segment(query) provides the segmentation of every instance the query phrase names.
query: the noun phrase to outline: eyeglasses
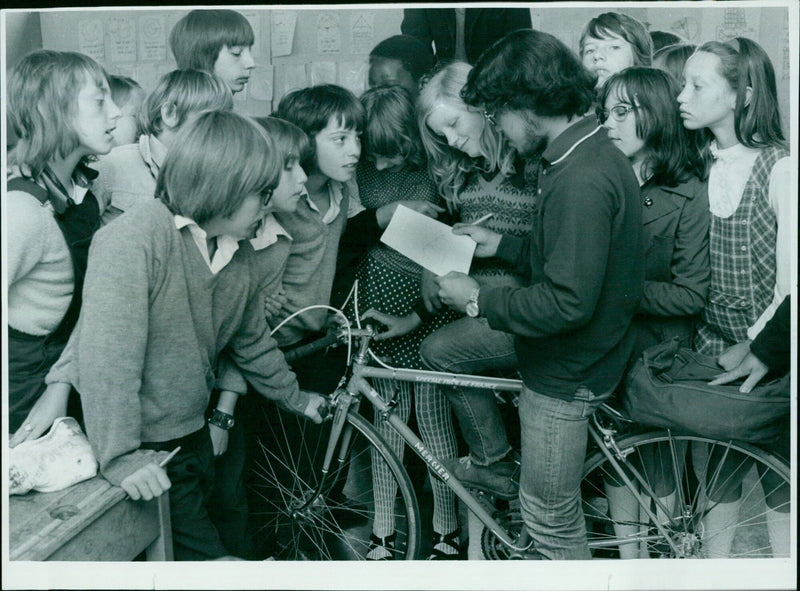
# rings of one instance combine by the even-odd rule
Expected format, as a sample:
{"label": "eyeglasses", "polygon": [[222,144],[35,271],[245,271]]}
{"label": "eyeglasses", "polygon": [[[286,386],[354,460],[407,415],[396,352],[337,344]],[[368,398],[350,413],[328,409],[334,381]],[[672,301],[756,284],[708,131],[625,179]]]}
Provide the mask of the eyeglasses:
{"label": "eyeglasses", "polygon": [[260,191],[259,195],[261,200],[262,207],[267,207],[273,195],[274,189],[265,189]]}
{"label": "eyeglasses", "polygon": [[621,122],[625,120],[630,112],[634,111],[638,108],[634,105],[624,104],[618,104],[610,109],[606,109],[598,106],[596,109],[596,115],[599,123],[602,124],[608,119],[609,115],[614,118],[617,122]]}

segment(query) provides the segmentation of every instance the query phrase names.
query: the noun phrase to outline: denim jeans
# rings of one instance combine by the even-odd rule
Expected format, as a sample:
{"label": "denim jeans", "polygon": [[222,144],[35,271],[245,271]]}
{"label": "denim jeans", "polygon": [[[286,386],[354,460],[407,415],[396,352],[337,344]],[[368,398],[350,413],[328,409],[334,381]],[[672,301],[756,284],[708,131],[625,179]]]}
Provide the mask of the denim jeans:
{"label": "denim jeans", "polygon": [[520,500],[522,517],[533,539],[533,548],[546,559],[590,559],[582,507],[580,487],[588,437],[588,419],[607,396],[596,396],[583,386],[577,390],[573,401],[569,402],[541,394],[525,387],[521,396],[519,409],[522,439],[520,489]]}
{"label": "denim jeans", "polygon": [[[514,349],[514,336],[508,333],[491,329],[486,319],[465,317],[457,320],[439,329],[427,337],[420,345],[420,356],[425,367],[437,371],[467,374],[481,374],[497,370],[508,370],[517,368],[517,359]],[[479,465],[488,465],[504,457],[511,450],[501,414],[492,392],[485,389],[444,387],[444,391],[458,420],[463,437],[469,448],[472,461]]]}

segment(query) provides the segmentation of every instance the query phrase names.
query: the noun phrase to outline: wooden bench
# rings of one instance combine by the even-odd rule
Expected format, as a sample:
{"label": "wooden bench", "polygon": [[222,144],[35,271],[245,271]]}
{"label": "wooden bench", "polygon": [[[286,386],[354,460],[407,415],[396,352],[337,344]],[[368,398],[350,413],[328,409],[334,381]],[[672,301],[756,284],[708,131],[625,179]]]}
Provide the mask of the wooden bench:
{"label": "wooden bench", "polygon": [[98,476],[60,491],[50,493],[30,492],[25,495],[12,495],[9,500],[9,560],[100,561],[130,561],[146,550],[147,560],[173,560],[168,492],[148,502],[131,500],[124,491]]}

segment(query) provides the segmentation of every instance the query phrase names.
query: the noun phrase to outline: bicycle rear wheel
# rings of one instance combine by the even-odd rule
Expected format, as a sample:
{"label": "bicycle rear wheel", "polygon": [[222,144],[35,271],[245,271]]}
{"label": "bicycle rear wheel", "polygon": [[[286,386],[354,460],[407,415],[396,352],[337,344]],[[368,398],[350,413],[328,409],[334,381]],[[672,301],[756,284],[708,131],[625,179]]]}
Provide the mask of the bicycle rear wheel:
{"label": "bicycle rear wheel", "polygon": [[347,415],[345,432],[350,432],[349,451],[343,464],[337,465],[338,449],[321,493],[317,491],[322,477],[321,466],[327,449],[331,426],[330,420],[319,426],[296,415],[269,406],[265,430],[260,437],[257,457],[253,459],[251,477],[251,519],[255,522],[254,533],[277,560],[363,560],[368,552],[375,513],[373,497],[372,462],[382,463],[396,483],[398,491],[394,505],[394,519],[396,530],[396,548],[393,559],[417,559],[420,536],[419,510],[412,486],[404,467],[366,419],[352,411]]}
{"label": "bicycle rear wheel", "polygon": [[[720,441],[689,435],[675,435],[664,431],[647,433],[622,438],[616,445],[626,458],[620,463],[654,513],[665,526],[670,538],[679,549],[677,553],[650,521],[605,455],[598,449],[586,460],[582,496],[590,547],[596,557],[617,558],[638,553],[638,557],[676,557],[719,558],[711,550],[714,536],[734,534],[730,557],[772,557],[767,520],[767,496],[773,510],[771,527],[785,528],[787,533],[790,526],[789,470],[787,465],[776,457],[751,445]],[[717,501],[727,496],[741,498],[740,506],[721,528],[707,531],[704,518]],[[656,500],[646,493],[646,487],[637,481],[636,474],[649,486]]]}

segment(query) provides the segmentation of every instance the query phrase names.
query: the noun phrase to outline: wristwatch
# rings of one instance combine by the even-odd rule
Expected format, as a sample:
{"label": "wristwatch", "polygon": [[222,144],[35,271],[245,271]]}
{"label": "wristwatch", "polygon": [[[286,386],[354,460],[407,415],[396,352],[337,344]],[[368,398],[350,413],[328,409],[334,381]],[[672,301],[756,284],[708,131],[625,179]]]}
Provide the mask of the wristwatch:
{"label": "wristwatch", "polygon": [[224,430],[230,430],[235,424],[234,416],[219,410],[216,408],[208,419],[208,423]]}
{"label": "wristwatch", "polygon": [[466,305],[466,312],[467,316],[472,317],[477,317],[479,314],[478,299],[480,288],[475,288],[472,292]]}

